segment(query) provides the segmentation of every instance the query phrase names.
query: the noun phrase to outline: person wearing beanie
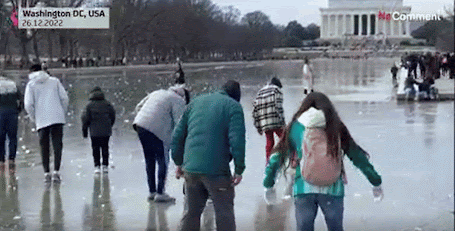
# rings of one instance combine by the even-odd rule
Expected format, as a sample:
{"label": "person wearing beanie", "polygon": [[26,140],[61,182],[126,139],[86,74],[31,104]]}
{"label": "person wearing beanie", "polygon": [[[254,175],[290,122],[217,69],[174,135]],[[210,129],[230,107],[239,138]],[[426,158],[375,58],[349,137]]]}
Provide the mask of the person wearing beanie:
{"label": "person wearing beanie", "polygon": [[10,169],[14,168],[17,148],[18,115],[22,109],[23,105],[22,96],[16,85],[16,83],[10,79],[4,77],[0,77],[0,145],[0,168],[4,167],[6,151],[5,149],[6,139],[7,136],[9,141],[8,148],[9,154],[8,158]]}
{"label": "person wearing beanie", "polygon": [[261,136],[264,132],[266,136],[266,163],[268,163],[270,158],[272,148],[274,147],[275,137],[274,139],[274,134],[281,138],[283,130],[285,126],[285,122],[283,106],[283,95],[281,91],[282,86],[281,82],[277,77],[273,77],[269,83],[261,89],[259,91],[253,104],[253,113],[254,125]]}
{"label": "person wearing beanie", "polygon": [[[245,169],[245,126],[243,109],[239,101],[241,96],[240,85],[237,81],[230,80],[224,84],[221,91],[213,93],[204,94],[194,98],[188,106],[175,128],[172,136],[171,149],[172,158],[177,167],[176,173],[178,178],[184,176],[185,182],[186,206],[179,230],[199,230],[202,210],[210,196],[213,203],[216,209],[216,226],[221,227],[225,230],[236,230],[234,211],[234,187],[240,183]],[[234,161],[234,169],[233,174],[230,168],[230,161]]]}
{"label": "person wearing beanie", "polygon": [[[46,183],[53,181],[58,184],[62,179],[59,172],[61,163],[63,143],[62,141],[63,135],[63,126],[66,122],[65,116],[68,108],[69,100],[67,93],[60,81],[56,78],[51,76],[43,70],[41,64],[35,64],[30,68],[29,81],[26,86],[24,97],[24,107],[31,121],[35,122],[39,137],[39,141]],[[49,165],[50,149],[50,141],[51,137],[54,154],[54,172],[52,176],[50,173]]]}
{"label": "person wearing beanie", "polygon": [[[168,166],[169,154],[169,148],[171,139],[171,135],[175,125],[179,120],[185,109],[186,101],[185,95],[187,94],[183,85],[175,85],[167,89],[160,89],[152,92],[139,102],[135,110],[137,114],[133,123],[133,127],[137,133],[143,149],[146,166],[147,180],[150,194],[148,199],[157,202],[172,202],[176,199],[168,195],[165,191],[165,184]],[[156,174],[155,167],[158,162],[158,185],[156,182]]]}
{"label": "person wearing beanie", "polygon": [[90,91],[89,102],[85,108],[81,116],[83,137],[87,139],[90,130],[91,143],[95,169],[95,174],[99,174],[101,172],[100,149],[102,156],[102,169],[103,173],[108,173],[109,159],[109,140],[112,133],[112,128],[115,122],[116,117],[116,113],[111,103],[106,100],[100,87],[97,86]]}

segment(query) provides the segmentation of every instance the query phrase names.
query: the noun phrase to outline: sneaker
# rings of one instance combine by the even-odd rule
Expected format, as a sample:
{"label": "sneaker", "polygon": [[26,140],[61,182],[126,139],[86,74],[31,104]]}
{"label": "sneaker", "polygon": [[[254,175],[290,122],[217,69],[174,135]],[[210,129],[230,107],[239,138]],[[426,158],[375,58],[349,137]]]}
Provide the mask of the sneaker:
{"label": "sneaker", "polygon": [[103,164],[103,168],[101,169],[103,169],[103,173],[108,173],[108,166],[104,165]]}
{"label": "sneaker", "polygon": [[60,183],[61,181],[61,176],[58,171],[54,171],[53,176],[53,182],[56,183]]}
{"label": "sneaker", "polygon": [[101,169],[100,166],[96,166],[94,172],[96,174],[100,174],[101,173]]}
{"label": "sneaker", "polygon": [[45,173],[45,175],[44,179],[45,177],[44,182],[46,183],[50,183],[52,180],[52,175],[49,173]]}
{"label": "sneaker", "polygon": [[156,198],[154,197],[158,194],[155,192],[151,193],[150,194],[148,197],[148,200],[152,201]]}
{"label": "sneaker", "polygon": [[165,193],[161,194],[156,194],[154,201],[157,202],[175,202],[176,199],[172,197]]}

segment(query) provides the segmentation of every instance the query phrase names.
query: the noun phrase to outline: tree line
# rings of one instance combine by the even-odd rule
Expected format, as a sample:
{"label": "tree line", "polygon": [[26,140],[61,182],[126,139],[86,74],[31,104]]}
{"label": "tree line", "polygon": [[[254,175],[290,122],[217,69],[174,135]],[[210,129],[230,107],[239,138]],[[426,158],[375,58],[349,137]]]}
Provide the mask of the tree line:
{"label": "tree line", "polygon": [[42,3],[47,7],[80,7],[87,3],[86,0],[69,0],[65,1],[51,0],[5,0],[0,5],[1,22],[0,41],[0,53],[8,57],[15,55],[21,55],[21,62],[24,66],[43,57],[108,57],[112,60],[127,58],[145,58],[152,62],[160,62],[168,60],[173,60],[178,57],[185,59],[210,59],[237,60],[252,58],[260,58],[275,47],[286,46],[298,46],[298,40],[307,39],[315,39],[319,37],[319,27],[313,24],[304,29],[297,21],[290,22],[288,26],[274,25],[266,14],[260,11],[250,12],[241,17],[241,12],[233,6],[221,7],[208,0],[113,0],[109,3],[110,11],[110,29],[87,30],[53,29],[28,30],[15,28],[7,22],[12,10],[7,7],[16,8],[21,1],[23,7],[27,6],[32,7]]}

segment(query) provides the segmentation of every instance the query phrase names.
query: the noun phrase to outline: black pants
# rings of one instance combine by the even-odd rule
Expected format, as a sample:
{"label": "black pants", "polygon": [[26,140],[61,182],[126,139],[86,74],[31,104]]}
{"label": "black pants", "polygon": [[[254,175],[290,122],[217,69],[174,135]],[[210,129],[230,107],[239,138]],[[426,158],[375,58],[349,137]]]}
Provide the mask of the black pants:
{"label": "black pants", "polygon": [[94,162],[95,167],[100,166],[100,151],[101,149],[102,157],[102,162],[103,166],[108,166],[109,164],[109,147],[108,145],[110,136],[102,137],[94,137],[92,136],[91,138],[93,154]]}
{"label": "black pants", "polygon": [[47,173],[51,170],[49,168],[50,146],[50,138],[52,138],[52,142],[54,154],[54,170],[59,171],[60,169],[62,153],[63,144],[62,140],[63,136],[63,124],[54,124],[47,127],[38,130],[40,147],[41,149],[41,154],[43,166],[45,173]]}

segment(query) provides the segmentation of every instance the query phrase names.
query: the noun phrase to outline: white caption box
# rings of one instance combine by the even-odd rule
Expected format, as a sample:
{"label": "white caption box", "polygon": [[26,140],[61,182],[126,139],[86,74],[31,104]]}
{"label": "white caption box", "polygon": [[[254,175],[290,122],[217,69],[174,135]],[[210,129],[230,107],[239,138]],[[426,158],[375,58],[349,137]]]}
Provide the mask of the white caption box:
{"label": "white caption box", "polygon": [[19,8],[18,17],[18,28],[21,29],[109,29],[109,8],[104,7],[100,8],[53,8],[43,7],[39,8],[35,7],[36,8]]}

